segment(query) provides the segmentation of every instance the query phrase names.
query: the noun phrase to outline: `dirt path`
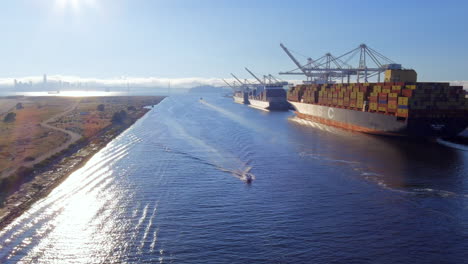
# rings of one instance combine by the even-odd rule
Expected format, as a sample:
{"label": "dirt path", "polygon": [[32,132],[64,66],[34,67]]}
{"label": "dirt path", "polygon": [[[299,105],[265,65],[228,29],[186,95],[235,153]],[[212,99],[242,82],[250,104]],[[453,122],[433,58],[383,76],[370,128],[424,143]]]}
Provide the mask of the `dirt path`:
{"label": "dirt path", "polygon": [[69,146],[77,141],[81,138],[81,135],[71,131],[53,126],[49,124],[66,115],[76,109],[76,108],[79,103],[80,102],[76,102],[76,103],[63,112],[50,118],[47,120],[43,121],[40,125],[43,127],[62,132],[67,134],[69,137],[68,141],[56,148],[44,153],[38,157],[33,161],[24,163],[23,166],[27,166],[30,167],[65,149],[69,147]]}
{"label": "dirt path", "polygon": [[69,137],[65,143],[54,149],[52,149],[44,153],[37,157],[32,161],[24,162],[16,167],[12,168],[6,175],[2,175],[2,177],[8,177],[14,172],[21,166],[30,167],[34,166],[36,164],[41,162],[55,154],[58,153],[67,148],[72,144],[79,140],[82,136],[74,132],[53,126],[48,123],[53,122],[62,117],[75,110],[79,102],[77,102],[71,106],[64,111],[40,123],[40,126],[67,134]]}

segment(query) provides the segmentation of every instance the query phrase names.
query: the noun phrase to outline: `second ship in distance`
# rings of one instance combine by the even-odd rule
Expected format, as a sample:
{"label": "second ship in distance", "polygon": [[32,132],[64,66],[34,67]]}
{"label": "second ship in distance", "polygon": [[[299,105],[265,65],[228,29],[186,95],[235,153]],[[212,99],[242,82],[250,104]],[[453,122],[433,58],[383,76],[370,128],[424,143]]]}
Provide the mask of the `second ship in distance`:
{"label": "second ship in distance", "polygon": [[233,74],[231,74],[237,81],[241,85],[230,84],[224,80],[226,84],[232,88],[234,93],[233,97],[235,102],[248,105],[262,110],[277,111],[288,111],[292,106],[287,102],[285,86],[287,86],[288,82],[278,80],[273,75],[264,75],[263,80],[258,77],[248,69],[244,68],[259,82],[253,84],[246,80],[242,81]]}

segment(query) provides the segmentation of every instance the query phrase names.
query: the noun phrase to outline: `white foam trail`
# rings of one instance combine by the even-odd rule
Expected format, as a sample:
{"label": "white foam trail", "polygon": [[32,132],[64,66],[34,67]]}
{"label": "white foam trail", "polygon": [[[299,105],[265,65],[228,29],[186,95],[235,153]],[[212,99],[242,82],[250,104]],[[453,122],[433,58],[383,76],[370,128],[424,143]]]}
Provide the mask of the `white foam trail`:
{"label": "white foam trail", "polygon": [[153,232],[153,237],[152,242],[150,246],[150,252],[154,252],[154,249],[156,245],[157,241],[158,234],[159,230],[159,228],[155,228],[157,229]]}
{"label": "white foam trail", "polygon": [[[239,167],[243,168],[241,172],[245,169],[245,163],[238,158],[231,154],[226,153],[222,153],[218,150],[200,139],[195,137],[188,133],[186,131],[183,127],[173,120],[168,120],[167,122],[171,128],[176,130],[181,137],[199,148],[204,149],[208,152],[210,152],[215,155],[214,160],[216,160],[215,162],[207,161],[196,156],[192,156],[198,160],[215,167],[219,170],[232,173],[234,175],[239,176],[239,170],[229,169],[222,165],[224,163],[231,163],[235,167]],[[191,155],[191,154],[179,151],[176,152],[186,155]],[[247,174],[243,174],[239,179],[245,178]],[[227,157],[232,157],[228,161]],[[255,178],[252,174],[248,174],[254,178]]]}
{"label": "white foam trail", "polygon": [[468,151],[468,146],[463,145],[451,142],[438,138],[436,141],[438,143],[445,146],[456,149],[464,151]]}
{"label": "white foam trail", "polygon": [[141,240],[140,246],[138,250],[139,253],[142,253],[143,248],[146,241],[146,239],[151,228],[153,224],[153,219],[155,218],[157,211],[158,204],[157,206],[157,203],[153,210],[152,214],[149,219],[149,221],[145,229],[143,236]]}
{"label": "white foam trail", "polygon": [[[137,224],[130,230],[131,234],[131,237],[125,245],[125,251],[127,250],[129,246],[132,246],[136,238],[139,233],[139,228],[143,222],[146,218],[148,208],[149,204],[146,204],[139,219],[138,220]],[[138,209],[135,209],[132,214],[132,218],[136,218],[138,215]],[[137,208],[141,207],[138,204]]]}
{"label": "white foam trail", "polygon": [[413,189],[413,192],[417,194],[421,193],[424,194],[428,194],[443,197],[450,197],[457,196],[457,194],[453,192],[443,190],[439,190],[430,188],[415,188],[417,189]]}
{"label": "white foam trail", "polygon": [[142,215],[139,220],[136,226],[135,225],[135,230],[137,231],[145,219],[146,217],[149,204],[146,204],[146,205],[143,210]]}
{"label": "white foam trail", "polygon": [[133,211],[132,214],[132,218],[135,218],[137,216],[140,206],[140,202],[138,202],[136,207]]}
{"label": "white foam trail", "polygon": [[348,134],[359,133],[357,132],[353,132],[353,131],[335,127],[307,120],[293,116],[295,117],[290,117],[289,120],[299,124],[319,129],[320,130],[329,132],[338,135],[343,135],[343,133],[350,133]]}
{"label": "white foam trail", "polygon": [[327,158],[323,155],[311,153],[303,152],[302,151],[299,155],[299,156],[304,157],[309,157],[313,159],[325,161],[330,162],[334,162],[350,164],[360,164],[360,162],[355,161],[351,161],[339,159],[333,159]]}

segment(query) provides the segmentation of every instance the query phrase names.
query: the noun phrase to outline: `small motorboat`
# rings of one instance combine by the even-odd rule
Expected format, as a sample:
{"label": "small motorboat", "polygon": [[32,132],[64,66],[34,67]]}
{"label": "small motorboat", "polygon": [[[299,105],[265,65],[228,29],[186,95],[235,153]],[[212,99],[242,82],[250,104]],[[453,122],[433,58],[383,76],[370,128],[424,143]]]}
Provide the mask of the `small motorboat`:
{"label": "small motorboat", "polygon": [[247,172],[244,176],[244,180],[247,184],[251,184],[253,180],[253,178],[252,174],[248,173]]}

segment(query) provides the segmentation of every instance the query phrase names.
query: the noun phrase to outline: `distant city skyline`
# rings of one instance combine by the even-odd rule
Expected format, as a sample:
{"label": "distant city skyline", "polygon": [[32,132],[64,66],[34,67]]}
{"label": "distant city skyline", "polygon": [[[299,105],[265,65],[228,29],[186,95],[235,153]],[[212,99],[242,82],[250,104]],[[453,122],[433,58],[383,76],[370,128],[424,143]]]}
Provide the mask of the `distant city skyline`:
{"label": "distant city skyline", "polygon": [[468,21],[464,18],[468,3],[457,1],[426,1],[422,2],[393,1],[391,5],[369,1],[317,1],[295,0],[286,2],[277,0],[241,1],[184,1],[178,0],[164,1],[94,0],[73,1],[69,0],[20,1],[5,1],[0,11],[0,26],[4,40],[0,47],[0,85],[12,86],[15,79],[22,82],[38,82],[45,72],[54,80],[54,76],[71,82],[80,80],[110,84],[121,84],[128,81],[144,85],[160,84],[171,81],[175,87],[196,84],[222,85],[220,78],[229,78],[231,71],[243,78],[252,78],[244,70],[245,65],[260,75],[270,73],[287,80],[302,80],[302,76],[278,76],[278,72],[294,69],[296,67],[279,46],[281,42],[294,51],[303,64],[308,57],[317,58],[328,52],[339,55],[363,43],[367,44],[407,68],[414,68],[418,73],[419,81],[467,81],[468,52],[466,48]]}
{"label": "distant city skyline", "polygon": [[[64,88],[79,87],[83,88],[116,87],[125,87],[129,85],[133,87],[148,88],[167,88],[170,84],[172,88],[176,89],[183,88],[190,88],[198,86],[207,85],[223,87],[227,86],[221,78],[158,78],[154,77],[142,78],[122,78],[124,77],[108,79],[84,78],[69,76],[62,76],[54,75],[52,76],[48,76],[48,88]],[[0,78],[0,89],[5,88],[18,88],[22,89],[33,88],[45,88],[44,85],[43,76],[34,76],[36,77],[12,78]],[[449,82],[453,85],[461,85],[468,91],[468,81],[458,80],[441,80],[444,82]],[[298,84],[302,82],[302,79],[296,79],[292,80],[287,80],[291,83]],[[233,84],[236,80],[232,78],[222,78]],[[247,80],[252,83],[257,82],[252,77]]]}
{"label": "distant city skyline", "polygon": [[[45,74],[44,75],[12,78],[0,78],[0,88],[5,87],[16,87],[21,84],[24,87],[25,83],[29,86],[43,87],[46,85],[55,86],[59,85],[64,86],[75,86],[79,84],[90,86],[120,86],[124,87],[128,84],[140,87],[166,87],[170,84],[174,88],[190,88],[196,86],[202,85],[225,86],[224,82],[219,78],[168,78],[146,77],[130,77],[122,76],[114,78],[105,79],[91,78],[85,78],[73,76],[49,75]],[[234,78],[226,78],[230,81],[234,81]]]}

